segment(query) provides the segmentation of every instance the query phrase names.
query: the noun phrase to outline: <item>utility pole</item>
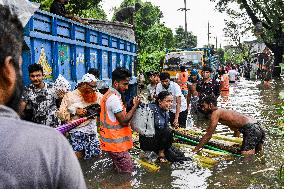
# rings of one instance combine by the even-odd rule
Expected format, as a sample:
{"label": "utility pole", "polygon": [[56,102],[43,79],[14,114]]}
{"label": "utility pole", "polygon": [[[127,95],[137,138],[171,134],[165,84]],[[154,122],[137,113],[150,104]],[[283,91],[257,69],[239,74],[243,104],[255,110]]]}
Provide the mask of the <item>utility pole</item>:
{"label": "utility pole", "polygon": [[187,13],[186,0],[184,0],[184,4],[185,18],[185,28],[186,38],[187,36]]}
{"label": "utility pole", "polygon": [[184,8],[179,8],[178,11],[181,10],[179,11],[184,11],[185,13],[185,29],[184,27],[185,31],[185,38],[187,41],[187,11],[191,9],[187,9],[187,5],[186,2],[187,4],[186,0],[184,0]]}
{"label": "utility pole", "polygon": [[210,43],[209,45],[210,35],[210,30],[209,32],[210,28],[209,30],[210,26],[209,21],[208,22],[208,49],[209,47]]}
{"label": "utility pole", "polygon": [[218,42],[217,35],[216,38],[216,52],[218,49],[218,45],[217,47]]}

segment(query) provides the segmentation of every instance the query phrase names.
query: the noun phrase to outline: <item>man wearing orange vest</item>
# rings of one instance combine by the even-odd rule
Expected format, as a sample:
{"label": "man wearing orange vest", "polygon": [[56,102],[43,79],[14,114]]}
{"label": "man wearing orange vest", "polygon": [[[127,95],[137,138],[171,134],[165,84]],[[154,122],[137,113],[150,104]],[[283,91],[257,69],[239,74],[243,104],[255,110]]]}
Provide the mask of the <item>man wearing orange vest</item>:
{"label": "man wearing orange vest", "polygon": [[226,72],[225,69],[221,76],[221,91],[229,91],[229,76]]}
{"label": "man wearing orange vest", "polygon": [[116,68],[112,73],[112,85],[109,89],[104,95],[101,101],[100,126],[100,139],[101,149],[107,152],[111,158],[117,171],[121,173],[131,173],[133,170],[133,164],[128,150],[133,147],[132,135],[132,131],[129,123],[141,100],[137,97],[134,97],[133,102],[133,106],[129,112],[127,113],[121,98],[121,94],[125,92],[128,88],[129,82],[131,75],[129,71],[123,68]]}
{"label": "man wearing orange vest", "polygon": [[187,84],[188,78],[188,73],[185,68],[184,66],[180,66],[180,74],[179,72],[176,76],[177,82],[181,89],[182,93],[185,97],[186,98],[187,98],[188,92],[188,82]]}

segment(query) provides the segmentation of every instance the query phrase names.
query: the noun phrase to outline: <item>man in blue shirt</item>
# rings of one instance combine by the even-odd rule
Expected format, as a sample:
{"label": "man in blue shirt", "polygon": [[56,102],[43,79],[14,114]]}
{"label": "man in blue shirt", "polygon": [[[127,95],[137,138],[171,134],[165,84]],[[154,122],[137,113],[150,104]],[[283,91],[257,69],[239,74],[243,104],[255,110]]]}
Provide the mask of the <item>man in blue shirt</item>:
{"label": "man in blue shirt", "polygon": [[21,70],[22,59],[21,59],[23,36],[23,28],[16,15],[12,14],[7,6],[0,5],[0,97],[0,165],[0,188],[52,188],[85,189],[86,185],[83,176],[79,163],[73,151],[65,137],[54,129],[21,120],[16,112],[18,110],[22,89],[21,85],[22,81]]}

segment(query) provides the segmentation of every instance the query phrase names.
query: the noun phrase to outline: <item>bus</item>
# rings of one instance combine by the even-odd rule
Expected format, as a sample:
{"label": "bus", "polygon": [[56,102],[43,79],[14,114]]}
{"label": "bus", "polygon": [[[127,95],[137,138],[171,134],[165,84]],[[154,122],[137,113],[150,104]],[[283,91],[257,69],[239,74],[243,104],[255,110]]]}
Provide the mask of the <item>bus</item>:
{"label": "bus", "polygon": [[205,63],[209,66],[214,69],[216,67],[217,61],[217,56],[213,56],[213,50],[210,48],[189,48],[191,49],[180,50],[172,52],[170,52],[166,54],[162,69],[163,72],[168,72],[173,80],[176,76],[176,75],[180,70],[180,66],[185,66],[190,76],[190,71],[193,69],[197,69],[201,74],[201,70]]}
{"label": "bus", "polygon": [[176,76],[176,75],[180,70],[180,66],[184,66],[188,71],[190,75],[190,71],[193,69],[201,70],[203,66],[204,62],[203,58],[204,52],[202,51],[182,51],[178,52],[171,52],[166,54],[164,63],[162,71],[164,72],[168,72],[173,80]]}

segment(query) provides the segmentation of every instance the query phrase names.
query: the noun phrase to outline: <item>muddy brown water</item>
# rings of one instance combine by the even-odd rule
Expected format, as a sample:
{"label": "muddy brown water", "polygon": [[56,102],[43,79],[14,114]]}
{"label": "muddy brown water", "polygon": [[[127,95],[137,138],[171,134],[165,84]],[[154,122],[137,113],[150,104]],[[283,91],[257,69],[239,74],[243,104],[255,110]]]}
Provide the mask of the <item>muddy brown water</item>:
{"label": "muddy brown water", "polygon": [[[275,104],[280,103],[279,94],[284,88],[283,80],[274,80],[270,89],[264,89],[258,81],[249,81],[242,79],[238,83],[231,84],[229,94],[223,94],[219,99],[218,105],[221,107],[235,110],[242,113],[252,116],[261,122],[266,132],[266,141],[264,147],[264,154],[261,156],[256,156],[247,160],[237,158],[225,161],[221,161],[214,167],[209,169],[200,167],[196,163],[189,161],[182,163],[167,164],[162,166],[160,171],[156,173],[150,172],[145,169],[140,165],[135,162],[135,171],[131,177],[129,182],[125,182],[125,176],[117,174],[113,169],[111,160],[105,155],[100,158],[80,161],[87,185],[89,189],[106,188],[106,189],[113,188],[142,188],[140,189],[157,188],[166,189],[173,188],[196,189],[256,189],[271,188],[273,189],[284,188],[284,181],[279,180],[279,170],[281,165],[284,164],[284,134],[277,125],[277,120],[280,116],[275,113]],[[193,125],[197,127],[205,129],[208,121],[193,116]],[[223,125],[217,127],[216,133],[227,135],[232,135],[232,132]]]}

